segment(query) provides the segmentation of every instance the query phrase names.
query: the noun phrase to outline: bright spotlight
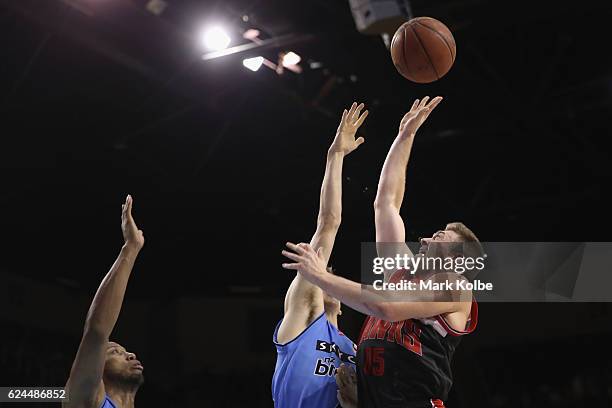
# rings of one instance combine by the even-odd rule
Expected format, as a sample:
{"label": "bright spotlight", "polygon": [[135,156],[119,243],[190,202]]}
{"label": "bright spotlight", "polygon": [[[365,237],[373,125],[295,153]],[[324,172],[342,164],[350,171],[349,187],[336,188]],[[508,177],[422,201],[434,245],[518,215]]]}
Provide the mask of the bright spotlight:
{"label": "bright spotlight", "polygon": [[287,67],[289,66],[296,65],[301,61],[301,57],[297,54],[291,51],[290,51],[283,56],[282,61],[283,66]]}
{"label": "bright spotlight", "polygon": [[220,27],[216,26],[218,27],[213,27],[204,32],[202,40],[204,44],[209,50],[214,51],[219,51],[225,49],[230,45],[231,39],[227,33]]}
{"label": "bright spotlight", "polygon": [[256,57],[250,58],[243,60],[243,65],[247,68],[253,71],[258,71],[264,61],[264,58],[260,56]]}

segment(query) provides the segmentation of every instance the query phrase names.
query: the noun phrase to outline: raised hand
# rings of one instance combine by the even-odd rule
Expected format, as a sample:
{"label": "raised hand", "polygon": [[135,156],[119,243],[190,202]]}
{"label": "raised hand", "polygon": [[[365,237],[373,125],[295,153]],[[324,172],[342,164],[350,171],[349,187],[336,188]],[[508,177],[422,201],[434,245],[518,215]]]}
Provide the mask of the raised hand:
{"label": "raised hand", "polygon": [[344,109],[343,114],[333,142],[329,150],[332,153],[339,153],[346,155],[350,153],[365,141],[363,137],[354,138],[358,129],[363,123],[369,112],[366,109],[362,114],[361,111],[364,107],[364,103],[358,104],[354,102],[348,111]]}
{"label": "raised hand", "polygon": [[310,244],[302,243],[296,245],[288,242],[286,245],[292,252],[285,250],[281,253],[286,257],[296,262],[294,263],[282,263],[283,268],[297,270],[308,280],[310,280],[320,274],[326,274],[326,262],[322,254],[321,247],[315,253],[315,251]]}
{"label": "raised hand", "polygon": [[430,97],[427,96],[421,100],[416,99],[413,104],[409,112],[405,114],[400,123],[399,134],[402,138],[413,137],[429,115],[442,100],[443,98],[439,96],[434,98],[428,103]]}
{"label": "raised hand", "polygon": [[133,200],[130,194],[128,195],[125,202],[122,206],[122,224],[121,224],[125,245],[131,248],[139,251],[144,246],[144,239],[143,232],[139,230],[132,216],[132,210]]}

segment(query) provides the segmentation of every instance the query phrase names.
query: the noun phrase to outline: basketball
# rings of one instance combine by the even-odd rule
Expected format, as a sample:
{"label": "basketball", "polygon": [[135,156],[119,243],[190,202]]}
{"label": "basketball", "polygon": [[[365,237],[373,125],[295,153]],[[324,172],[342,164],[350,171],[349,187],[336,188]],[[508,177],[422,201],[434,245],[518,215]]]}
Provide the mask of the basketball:
{"label": "basketball", "polygon": [[456,45],[452,33],[442,22],[430,17],[419,17],[410,20],[398,28],[393,37],[391,44],[391,57],[396,68],[400,74],[411,81],[418,83],[429,83],[440,79],[449,71],[455,61],[456,53]]}

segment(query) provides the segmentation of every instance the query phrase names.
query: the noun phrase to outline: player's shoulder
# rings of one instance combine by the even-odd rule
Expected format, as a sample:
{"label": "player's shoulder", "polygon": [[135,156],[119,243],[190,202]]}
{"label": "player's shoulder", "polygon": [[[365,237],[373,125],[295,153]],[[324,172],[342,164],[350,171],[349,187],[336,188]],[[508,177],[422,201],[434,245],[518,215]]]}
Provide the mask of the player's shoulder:
{"label": "player's shoulder", "polygon": [[103,381],[100,381],[94,392],[92,393],[86,391],[84,392],[75,387],[70,378],[65,385],[66,394],[71,398],[66,402],[62,403],[62,408],[117,408],[111,400],[111,405],[106,404],[106,400],[108,399]]}

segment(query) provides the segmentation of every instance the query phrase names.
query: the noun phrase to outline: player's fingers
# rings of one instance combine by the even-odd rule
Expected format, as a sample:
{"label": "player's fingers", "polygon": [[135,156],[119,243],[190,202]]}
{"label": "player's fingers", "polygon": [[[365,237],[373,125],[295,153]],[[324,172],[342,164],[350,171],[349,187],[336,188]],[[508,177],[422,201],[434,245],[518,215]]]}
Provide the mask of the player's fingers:
{"label": "player's fingers", "polygon": [[362,137],[358,137],[355,142],[356,142],[356,147],[357,147],[364,143],[365,141],[366,140]]}
{"label": "player's fingers", "polygon": [[127,208],[126,209],[127,216],[130,222],[133,222],[132,213],[133,200],[131,195],[128,195],[126,205]]}
{"label": "player's fingers", "polygon": [[348,114],[349,118],[352,117],[357,106],[357,103],[355,102],[353,102],[349,110]]}
{"label": "player's fingers", "polygon": [[434,105],[436,105],[444,98],[440,96],[436,96],[429,102],[428,107],[430,107]]}
{"label": "player's fingers", "polygon": [[413,111],[419,104],[420,100],[418,99],[416,99],[413,103],[412,107],[411,107],[410,111]]}
{"label": "player's fingers", "polygon": [[427,108],[429,108],[430,112],[433,111],[434,108],[439,105],[439,104],[443,99],[443,98],[439,96],[435,98],[427,105]]}
{"label": "player's fingers", "polygon": [[317,252],[311,247],[310,244],[305,243],[301,243],[297,245],[305,252],[302,254],[315,253]]}
{"label": "player's fingers", "polygon": [[346,407],[348,403],[351,399],[350,396],[351,395],[347,393],[346,390],[341,389],[339,390],[338,390],[343,403],[344,403]]}
{"label": "player's fingers", "polygon": [[343,388],[345,385],[345,379],[341,371],[338,369],[336,372],[335,380],[339,388]]}
{"label": "player's fingers", "polygon": [[348,114],[348,111],[345,109],[344,108],[341,120],[341,124],[342,122],[343,124],[346,119]]}
{"label": "player's fingers", "polygon": [[360,103],[356,108],[353,114],[353,121],[354,121],[359,118],[360,113],[362,109],[363,109],[365,105],[362,103]]}
{"label": "player's fingers", "polygon": [[350,375],[353,371],[353,369],[348,366],[344,363],[341,363],[342,371],[343,374],[346,379],[348,379]]}
{"label": "player's fingers", "polygon": [[342,407],[344,407],[346,403],[341,392],[339,391],[337,391],[337,398],[340,403]]}
{"label": "player's fingers", "polygon": [[342,375],[345,380],[348,379],[351,370],[343,363],[340,363],[342,364],[338,367],[338,371],[341,372]]}
{"label": "player's fingers", "polygon": [[282,251],[282,255],[290,259],[298,262],[302,260],[301,259],[300,255],[284,250]]}
{"label": "player's fingers", "polygon": [[301,255],[302,254],[304,253],[304,249],[298,245],[294,244],[290,242],[287,242],[286,245],[288,248]]}
{"label": "player's fingers", "polygon": [[346,368],[342,370],[340,376],[340,380],[343,386],[343,387],[347,387],[349,384],[349,379]]}
{"label": "player's fingers", "polygon": [[299,263],[283,263],[282,266],[285,269],[297,270],[301,268],[301,264]]}
{"label": "player's fingers", "polygon": [[369,111],[367,110],[365,111],[364,111],[358,119],[356,123],[357,128],[358,127],[362,125],[362,124],[365,120],[369,113]]}
{"label": "player's fingers", "polygon": [[356,407],[357,403],[351,395],[345,392],[341,391],[339,391],[340,396],[339,394],[338,400],[340,403],[342,408],[351,408]]}
{"label": "player's fingers", "polygon": [[421,101],[419,105],[419,107],[423,107],[426,106],[428,99],[429,101],[429,96],[425,96]]}

